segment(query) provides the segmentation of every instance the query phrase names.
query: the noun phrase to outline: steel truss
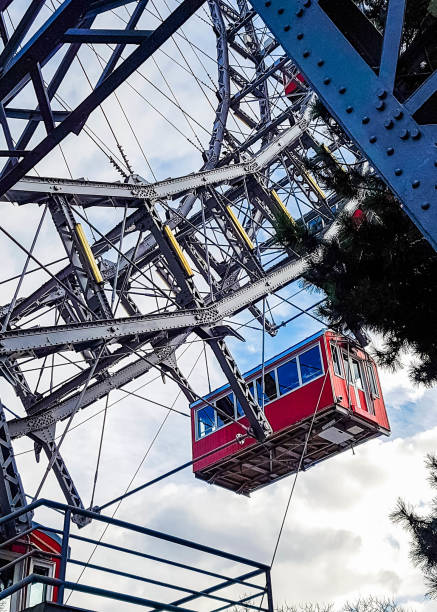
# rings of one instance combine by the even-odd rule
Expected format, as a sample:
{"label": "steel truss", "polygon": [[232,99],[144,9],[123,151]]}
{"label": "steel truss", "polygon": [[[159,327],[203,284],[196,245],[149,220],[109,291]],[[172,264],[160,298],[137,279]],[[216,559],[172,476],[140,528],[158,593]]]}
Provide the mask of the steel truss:
{"label": "steel truss", "polygon": [[[217,51],[217,105],[199,171],[185,176],[149,183],[131,171],[123,183],[26,176],[27,172],[71,133],[80,133],[91,112],[178,30],[203,2],[199,0],[184,0],[154,31],[141,29],[147,1],[137,0],[124,30],[94,28],[98,16],[128,1],[63,1],[55,12],[27,41],[26,34],[45,2],[33,2],[10,37],[3,27],[4,49],[0,57],[1,122],[7,147],[1,154],[7,158],[0,181],[3,205],[12,201],[23,207],[37,202],[52,220],[67,260],[54,273],[28,249],[14,242],[46,278],[37,289],[14,299],[1,310],[3,327],[0,333],[0,359],[3,374],[23,404],[24,413],[4,423],[5,443],[12,458],[10,439],[27,436],[34,442],[37,459],[43,449],[70,506],[84,508],[55,440],[57,422],[68,419],[68,425],[77,412],[157,367],[178,384],[189,401],[198,396],[177,364],[177,351],[194,336],[209,345],[249,420],[251,434],[261,441],[270,435],[270,425],[249,390],[226,343],[225,336],[238,335],[227,320],[246,310],[273,336],[278,330],[272,317],[263,317],[261,301],[303,275],[307,258],[277,246],[274,239],[274,219],[286,209],[315,233],[324,233],[328,240],[336,231],[336,216],[344,205],[333,193],[324,193],[304,167],[302,160],[313,155],[322,142],[339,163],[365,163],[351,140],[332,136],[321,120],[311,119],[307,109],[313,94],[301,80],[293,95],[284,96],[284,81],[296,78],[299,71],[245,0],[211,1],[207,4]],[[114,45],[93,91],[69,112],[54,110],[51,103],[83,44]],[[98,206],[114,216],[112,227],[104,232],[87,217]],[[26,86],[34,90],[35,109],[13,108],[15,97]],[[62,358],[74,363],[79,357],[83,365],[65,376],[54,360]],[[54,57],[58,63],[54,75],[46,85],[44,72]],[[12,121],[25,121],[25,129],[16,138]],[[41,123],[47,132],[35,146],[33,137]],[[14,510],[8,491],[0,496],[9,500],[4,513]],[[127,44],[137,48],[125,59]],[[0,12],[10,4],[0,1]]]}
{"label": "steel truss", "polygon": [[346,0],[340,3],[335,0],[292,0],[284,4],[281,0],[251,0],[252,5],[300,68],[308,80],[340,124],[344,127],[391,189],[399,198],[408,214],[432,245],[437,249],[437,207],[435,186],[437,177],[435,100],[437,89],[437,72],[430,58],[436,24],[434,15],[429,14],[423,30],[411,41],[405,40],[404,31],[405,12],[408,6],[414,10],[413,0],[387,0],[385,27],[379,29],[371,24],[354,0]]}

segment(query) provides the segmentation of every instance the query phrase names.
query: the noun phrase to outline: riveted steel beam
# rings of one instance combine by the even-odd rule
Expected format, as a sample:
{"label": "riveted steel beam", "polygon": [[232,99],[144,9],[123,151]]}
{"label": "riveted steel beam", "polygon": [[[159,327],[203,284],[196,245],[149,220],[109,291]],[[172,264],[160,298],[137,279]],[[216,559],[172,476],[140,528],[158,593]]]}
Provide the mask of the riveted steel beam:
{"label": "riveted steel beam", "polygon": [[[83,394],[80,406],[81,410],[104,397],[112,390],[120,388],[148,372],[163,361],[171,357],[176,349],[184,343],[191,330],[173,336],[169,342],[158,347],[153,351],[140,357],[131,363],[121,368],[109,376],[90,384]],[[57,422],[67,418],[77,409],[80,393],[77,393],[62,401],[56,402],[54,406],[33,415],[18,419],[13,419],[8,422],[11,437],[16,438],[52,426]]]}
{"label": "riveted steel beam", "polygon": [[[26,506],[26,500],[20,476],[16,465],[7,421],[6,420],[3,403],[0,402],[0,465],[1,469],[0,478],[0,510],[2,517]],[[17,520],[6,524],[3,529],[3,534],[6,538],[10,538],[23,531],[31,527],[32,515],[28,513],[23,515]]]}
{"label": "riveted steel beam", "polygon": [[[280,266],[270,271],[261,279],[251,282],[207,307],[190,310],[177,311],[163,314],[148,315],[105,321],[97,321],[65,325],[52,326],[36,329],[13,330],[0,334],[0,356],[32,355],[40,349],[44,350],[45,354],[65,350],[71,350],[74,346],[103,341],[109,342],[120,338],[162,331],[172,331],[183,329],[215,326],[225,318],[235,315],[267,295],[285,286],[302,275],[308,267],[309,255],[298,260]],[[329,240],[336,236],[340,222],[334,222],[325,234],[325,239]],[[349,214],[355,210],[357,203],[353,201],[344,206],[344,213]],[[317,256],[317,251],[310,255]]]}
{"label": "riveted steel beam", "polygon": [[[106,319],[112,317],[112,312],[99,278],[96,278],[96,273],[100,274],[99,270],[95,271],[86,250],[87,244],[80,240],[82,235],[78,230],[78,226],[68,202],[63,196],[55,196],[50,199],[49,208],[55,226],[63,243],[78,285],[86,303],[91,311],[95,312],[97,317]],[[82,308],[81,318],[89,319],[91,315]]]}
{"label": "riveted steel beam", "polygon": [[[437,249],[437,199],[435,187],[437,180],[436,129],[434,124],[416,120],[418,112],[437,91],[437,72],[433,74],[405,101],[394,87],[397,67],[403,63],[402,53],[398,58],[399,44],[403,21],[405,4],[404,0],[389,0],[385,32],[381,35],[350,0],[344,0],[341,4],[326,0],[322,2],[294,0],[284,3],[279,0],[250,0],[253,6],[292,58],[338,122],[342,125],[400,201],[405,211],[432,245]],[[375,42],[370,49],[361,45],[360,36],[364,30]],[[379,45],[382,50],[381,57],[371,57],[369,53]],[[354,19],[344,23],[345,11],[353,12]]]}
{"label": "riveted steel beam", "polygon": [[245,162],[198,172],[184,176],[148,184],[129,184],[53,178],[27,177],[22,179],[2,198],[21,204],[44,200],[45,195],[74,195],[77,202],[84,206],[129,206],[140,207],[144,198],[155,200],[172,198],[208,186],[231,182],[259,171],[268,166],[280,152],[290,146],[300,138],[307,127],[307,122],[303,120],[289,128],[265,147],[252,159]]}

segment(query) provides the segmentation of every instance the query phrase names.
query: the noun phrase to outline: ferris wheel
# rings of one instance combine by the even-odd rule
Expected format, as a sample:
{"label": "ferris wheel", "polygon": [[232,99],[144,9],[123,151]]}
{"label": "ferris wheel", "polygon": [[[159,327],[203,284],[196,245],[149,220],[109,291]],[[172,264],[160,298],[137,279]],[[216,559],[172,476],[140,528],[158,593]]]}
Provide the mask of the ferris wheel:
{"label": "ferris wheel", "polygon": [[[336,194],[325,192],[303,164],[322,146],[339,165],[364,162],[351,141],[328,130],[323,121],[310,115],[314,95],[303,77],[247,1],[210,3],[188,12],[164,2],[136,3],[74,3],[39,2],[32,14],[13,1],[4,3],[5,49],[1,58],[11,91],[4,110],[3,130],[5,162],[1,179],[8,215],[21,214],[27,207],[38,208],[24,240],[5,227],[1,232],[20,268],[11,275],[5,269],[0,346],[2,376],[18,397],[20,408],[5,405],[10,439],[28,436],[38,461],[42,450],[48,458],[47,470],[35,494],[38,498],[49,471],[53,470],[69,505],[84,507],[60,450],[77,413],[154,369],[177,384],[191,403],[200,395],[178,364],[178,355],[196,339],[207,346],[235,392],[255,437],[261,440],[271,431],[264,413],[253,400],[225,338],[244,335],[243,315],[272,337],[277,333],[274,304],[290,301],[280,291],[301,277],[305,257],[279,245],[275,237],[275,218],[284,213],[314,234],[329,233],[343,204]],[[14,480],[9,511],[23,503]],[[93,179],[73,178],[76,169],[85,170]],[[40,254],[41,241],[50,244],[49,253]],[[169,167],[173,177],[162,180]],[[41,61],[32,62],[40,48]],[[140,64],[151,55],[147,68]]]}

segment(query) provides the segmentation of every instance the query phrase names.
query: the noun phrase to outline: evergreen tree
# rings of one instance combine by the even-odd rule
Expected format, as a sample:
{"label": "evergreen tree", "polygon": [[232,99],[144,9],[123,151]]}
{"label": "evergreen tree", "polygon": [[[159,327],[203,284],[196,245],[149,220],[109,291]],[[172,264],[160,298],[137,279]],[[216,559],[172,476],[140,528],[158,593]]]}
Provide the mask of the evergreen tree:
{"label": "evergreen tree", "polygon": [[[437,381],[437,319],[435,312],[437,301],[437,254],[399,206],[393,195],[377,177],[354,167],[344,170],[322,149],[317,156],[308,162],[308,168],[324,185],[347,199],[354,198],[359,202],[358,211],[351,217],[343,215],[339,217],[340,230],[336,240],[331,242],[319,241],[320,248],[310,260],[310,266],[304,276],[307,285],[325,293],[327,299],[319,309],[319,315],[324,318],[329,326],[342,332],[366,329],[382,335],[386,345],[375,354],[382,365],[396,367],[402,351],[413,351],[419,359],[411,368],[413,381],[429,385]],[[277,219],[276,231],[279,242],[302,254],[313,250],[316,241],[300,223],[293,224],[283,215]]]}
{"label": "evergreen tree", "polygon": [[[403,500],[398,500],[398,505],[392,516],[392,520],[401,524],[408,530],[412,538],[411,557],[414,564],[422,569],[429,588],[428,595],[433,598],[437,598],[437,496],[433,501],[431,511],[428,516],[422,516],[417,514],[414,509]],[[432,455],[428,455],[426,462],[429,473],[429,481],[433,489],[437,490],[437,456]]]}
{"label": "evergreen tree", "polygon": [[[368,330],[382,335],[386,346],[375,355],[383,366],[397,367],[402,351],[413,351],[419,360],[411,368],[412,379],[416,382],[431,385],[437,381],[437,318],[435,314],[437,303],[437,254],[402,210],[392,193],[374,173],[354,165],[344,166],[339,164],[324,147],[320,147],[313,158],[305,161],[306,168],[327,189],[333,191],[346,200],[355,199],[359,204],[358,211],[351,217],[339,217],[340,231],[336,240],[329,243],[319,240],[318,257],[312,257],[305,278],[308,285],[326,294],[326,300],[319,310],[319,314],[326,319],[328,325],[340,331],[350,330],[360,339],[360,330]],[[428,0],[407,3],[404,31],[404,55],[409,53],[408,46],[418,44],[426,36],[429,28],[435,33],[437,21],[433,9],[435,3]],[[280,215],[276,222],[277,237],[280,242],[300,255],[314,250],[316,241],[302,224],[290,222],[286,215]],[[369,0],[362,2],[357,3],[378,29],[383,29],[388,0]],[[321,118],[331,133],[344,142],[350,140],[318,99],[313,105],[311,112],[313,119]],[[436,45],[437,38],[433,35],[431,44]]]}

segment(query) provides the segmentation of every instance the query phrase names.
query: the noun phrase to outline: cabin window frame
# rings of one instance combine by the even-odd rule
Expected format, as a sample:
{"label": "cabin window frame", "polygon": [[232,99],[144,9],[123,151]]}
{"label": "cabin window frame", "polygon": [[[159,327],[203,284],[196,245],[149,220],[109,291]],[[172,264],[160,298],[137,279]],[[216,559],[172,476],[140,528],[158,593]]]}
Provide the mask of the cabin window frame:
{"label": "cabin window frame", "polygon": [[[236,420],[236,413],[237,409],[236,404],[236,398],[234,393],[232,390],[227,393],[217,398],[214,402],[214,406],[216,430],[221,428],[227,425],[235,420]],[[217,410],[217,402],[226,398],[231,395],[233,396],[233,416],[228,416],[231,420],[228,422],[224,422],[222,417]],[[219,425],[219,417],[222,421],[223,424]]]}
{"label": "cabin window frame", "polygon": [[[356,354],[352,354],[343,349],[337,347],[337,350],[341,357],[340,361],[343,373],[340,377],[345,380],[345,383],[353,387],[357,401],[357,407],[371,415],[375,416],[375,408],[373,402],[374,399],[380,399],[381,395],[379,389],[377,378],[376,368],[374,362],[369,359],[361,359]],[[353,370],[353,366],[354,360],[357,364],[360,372],[360,377],[363,387],[358,388]],[[361,401],[359,395],[359,390],[365,394],[367,409],[364,409],[361,405]],[[372,388],[371,376],[373,376],[374,385],[377,392],[375,394]],[[349,377],[346,376],[345,362],[348,366]],[[335,348],[331,342],[331,352]],[[334,369],[334,375],[338,376]]]}
{"label": "cabin window frame", "polygon": [[[264,401],[264,408],[268,404],[279,399],[280,397],[278,385],[278,377],[277,373],[278,365],[274,365],[272,369],[266,369],[264,373],[264,378],[269,374],[274,373],[274,378],[276,394],[275,398]],[[262,379],[263,376],[262,369],[257,376],[256,374],[255,377],[251,382],[255,383],[254,384],[254,390],[256,394],[256,401],[261,409],[263,404],[258,401],[258,385],[257,383],[258,379]],[[265,390],[265,380],[264,382],[264,392]]]}
{"label": "cabin window frame", "polygon": [[[295,391],[303,386],[302,384],[302,380],[299,361],[298,359],[298,355],[294,355],[293,357],[288,359],[277,365],[277,370],[284,365],[293,361],[295,361],[297,370],[298,378],[299,383],[298,386],[284,393],[280,393],[279,382],[279,377],[277,372],[278,392],[278,399],[284,397],[290,393]],[[308,381],[311,382],[313,381]]]}
{"label": "cabin window frame", "polygon": [[[300,382],[300,386],[296,388],[301,388],[323,376],[325,374],[325,370],[321,348],[320,341],[318,341],[317,344],[312,345],[300,353],[299,352],[296,356],[298,363],[298,367]],[[302,377],[300,361],[300,356],[313,349],[313,348],[318,345],[321,368],[321,373],[317,376],[309,380],[302,384]]]}
{"label": "cabin window frame", "polygon": [[[217,431],[217,413],[215,403],[215,401],[212,401],[207,404],[204,404],[195,409],[195,432],[196,440],[200,440],[208,436]],[[199,426],[200,424],[198,413],[208,407],[213,408],[214,419],[212,425],[212,430],[208,433],[201,435]]]}
{"label": "cabin window frame", "polygon": [[366,373],[368,381],[369,386],[369,390],[372,396],[378,399],[381,397],[377,378],[375,364],[371,361],[366,361]]}
{"label": "cabin window frame", "polygon": [[[37,605],[44,602],[52,602],[53,598],[53,586],[43,583],[33,583],[28,586],[26,590],[26,607]],[[56,568],[55,563],[44,559],[36,558],[31,557],[29,571],[29,575],[33,573],[35,566],[39,566],[48,570],[47,577],[54,578]],[[43,593],[45,598],[35,604],[31,604],[31,597],[32,587],[37,584],[43,584]]]}
{"label": "cabin window frame", "polygon": [[[342,351],[335,343],[331,341],[330,344],[331,356],[333,367],[334,375],[343,379],[345,379]],[[334,353],[337,357],[340,373],[336,373]]]}
{"label": "cabin window frame", "polygon": [[[355,356],[351,356],[350,358],[352,365],[352,371],[354,379],[354,386],[359,390],[366,392],[366,384],[364,368],[362,366],[362,360]],[[358,371],[358,377],[355,371],[355,365]],[[359,379],[361,386],[358,385],[357,382]]]}

